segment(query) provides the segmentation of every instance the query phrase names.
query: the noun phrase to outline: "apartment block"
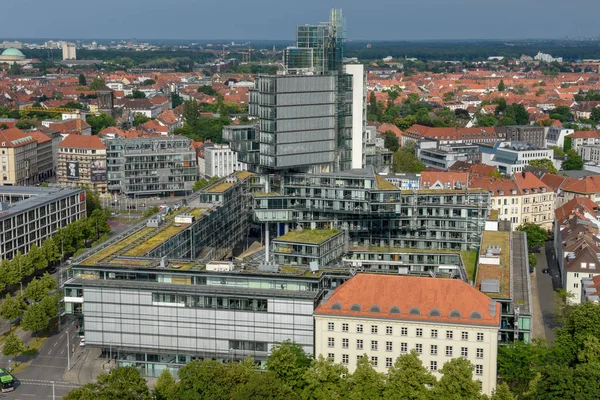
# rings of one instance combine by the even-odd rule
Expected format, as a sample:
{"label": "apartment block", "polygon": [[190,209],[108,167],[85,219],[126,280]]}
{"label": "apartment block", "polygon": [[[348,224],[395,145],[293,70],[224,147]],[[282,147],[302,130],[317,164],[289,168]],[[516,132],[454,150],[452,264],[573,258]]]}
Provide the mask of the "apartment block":
{"label": "apartment block", "polygon": [[141,137],[131,138],[112,138],[106,137],[102,140],[107,149],[106,153],[107,167],[106,176],[109,191],[122,193],[132,197],[184,195],[191,193],[193,185],[198,179],[196,152],[192,145],[191,139],[179,136],[167,136],[147,134]]}
{"label": "apartment block", "polygon": [[98,192],[103,193],[107,191],[106,148],[106,147],[97,136],[85,136],[74,134],[69,134],[60,144],[58,150],[57,181],[64,187],[75,187],[86,186]]}
{"label": "apartment block", "polygon": [[0,187],[0,259],[11,259],[19,251],[26,255],[33,243],[40,247],[45,239],[54,235],[59,228],[65,228],[68,224],[85,217],[86,213],[85,191],[81,189],[63,189],[36,187]]}
{"label": "apartment block", "polygon": [[376,370],[385,373],[399,355],[416,350],[425,367],[439,378],[443,365],[452,358],[464,357],[475,365],[474,379],[481,381],[483,393],[490,394],[496,387],[496,368],[498,337],[501,313],[499,304],[463,281],[453,279],[357,274],[334,291],[314,312],[315,324],[315,355],[321,355],[344,365],[353,372],[359,358],[368,357]]}
{"label": "apartment block", "polygon": [[38,144],[33,135],[27,134],[17,128],[0,130],[0,143],[2,178],[0,181],[0,185],[5,186],[16,186],[31,185],[38,182],[38,155],[37,150]]}
{"label": "apartment block", "polygon": [[237,171],[243,171],[247,170],[247,165],[238,160],[238,154],[231,149],[229,145],[210,144],[206,143],[204,149],[204,175],[207,177],[225,177]]}
{"label": "apartment block", "polygon": [[554,160],[553,150],[531,145],[531,144],[523,142],[504,142],[497,143],[492,147],[482,146],[480,147],[482,154],[481,161],[485,164],[497,167],[499,172],[506,175],[510,175],[521,172],[528,166],[530,161],[540,159],[548,159],[553,161],[558,170],[561,164]]}

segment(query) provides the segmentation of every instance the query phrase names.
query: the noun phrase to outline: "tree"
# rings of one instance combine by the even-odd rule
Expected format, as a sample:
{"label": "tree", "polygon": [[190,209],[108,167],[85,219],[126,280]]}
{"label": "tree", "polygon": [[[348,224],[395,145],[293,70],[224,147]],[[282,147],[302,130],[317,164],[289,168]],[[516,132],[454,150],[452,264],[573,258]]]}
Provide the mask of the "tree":
{"label": "tree", "polygon": [[291,388],[297,392],[301,390],[304,385],[304,381],[303,377],[306,371],[309,367],[311,363],[311,357],[304,350],[301,346],[289,340],[274,345],[271,353],[267,359],[266,369],[274,373],[280,379]]}
{"label": "tree", "polygon": [[399,148],[399,140],[397,136],[392,132],[387,130],[384,134],[384,147],[393,152],[397,151]]}
{"label": "tree", "polygon": [[498,91],[502,92],[505,91],[506,87],[504,82],[503,81],[502,79],[498,85]]}
{"label": "tree", "polygon": [[25,312],[22,318],[21,323],[21,327],[23,330],[33,332],[37,335],[37,332],[47,328],[49,325],[49,318],[46,313],[42,305],[38,303],[32,303]]}
{"label": "tree", "polygon": [[495,116],[491,114],[484,114],[478,113],[475,115],[476,125],[479,127],[489,127],[494,126],[497,122],[497,120]]}
{"label": "tree", "polygon": [[575,149],[569,149],[566,154],[566,160],[562,164],[562,170],[582,170],[584,165],[583,159],[577,152]]}
{"label": "tree", "polygon": [[49,263],[53,263],[60,260],[61,256],[60,251],[55,241],[52,237],[48,237],[43,241],[41,249],[46,259]]}
{"label": "tree", "polygon": [[81,86],[87,86],[87,81],[85,75],[82,73],[81,72],[78,79],[80,87]]}
{"label": "tree", "polygon": [[347,383],[343,376],[347,375],[348,371],[346,367],[340,364],[335,364],[319,355],[318,359],[313,360],[310,367],[304,374],[304,380],[306,383],[303,389],[302,398],[308,400],[327,400],[344,399],[347,395]]}
{"label": "tree", "polygon": [[493,392],[490,400],[516,400],[515,396],[511,393],[509,387],[504,383],[500,383],[502,384],[497,385],[496,390]]}
{"label": "tree", "polygon": [[6,356],[15,357],[24,351],[25,347],[22,339],[13,332],[12,332],[5,338],[4,345],[2,349],[2,354]]}
{"label": "tree", "polygon": [[497,367],[499,379],[503,383],[507,384],[511,392],[520,397],[529,390],[531,382],[536,378],[538,369],[544,364],[548,353],[548,349],[543,341],[535,341],[528,343],[517,341],[498,347]]}
{"label": "tree", "polygon": [[130,97],[134,99],[142,99],[146,98],[146,94],[140,90],[134,89]]}
{"label": "tree", "polygon": [[7,293],[5,298],[0,307],[0,316],[1,316],[8,321],[11,322],[22,316],[26,308],[26,304],[21,297],[11,297],[9,293]]}
{"label": "tree", "polygon": [[198,127],[200,118],[200,110],[198,102],[195,100],[188,100],[184,102],[183,117],[184,122],[194,130],[194,129]]}
{"label": "tree", "polygon": [[183,100],[180,95],[176,93],[172,93],[171,98],[172,104],[172,108],[175,108],[182,104],[183,104]]}
{"label": "tree", "polygon": [[564,153],[563,149],[558,146],[550,146],[549,148],[553,150],[554,152],[554,157],[564,157],[565,155],[565,151]]}
{"label": "tree", "polygon": [[150,86],[156,84],[156,81],[152,79],[147,79],[142,82],[142,86]]}
{"label": "tree", "polygon": [[58,294],[54,294],[43,298],[40,302],[39,304],[41,305],[45,312],[48,317],[48,318],[52,319],[58,315]]}
{"label": "tree", "polygon": [[435,377],[424,367],[418,355],[414,349],[408,354],[400,355],[396,360],[393,366],[389,368],[387,383],[384,392],[384,399],[401,400],[407,399],[412,400],[428,400],[431,394],[429,387],[433,386],[437,381]]}
{"label": "tree", "polygon": [[200,399],[207,399],[223,400],[228,399],[232,388],[232,382],[228,379],[227,366],[224,364],[215,360],[194,360],[183,367],[179,370],[178,375],[180,379],[179,386],[179,394],[181,398]]}
{"label": "tree", "polygon": [[557,174],[558,172],[551,159],[546,158],[542,158],[544,159],[535,159],[530,161],[529,164],[533,167],[541,168],[546,169],[549,173],[553,174]]}
{"label": "tree", "polygon": [[215,96],[219,93],[211,86],[207,85],[203,85],[198,88],[198,92],[203,93],[210,96]]}
{"label": "tree", "polygon": [[535,268],[537,264],[537,259],[534,253],[528,253],[528,257],[529,265],[531,268]]}
{"label": "tree", "polygon": [[102,210],[101,204],[98,193],[86,186],[84,187],[86,196],[86,214],[88,218],[93,214],[95,210]]}
{"label": "tree", "polygon": [[253,379],[235,386],[227,398],[233,400],[296,400],[300,398],[296,393],[272,372],[254,374]]}
{"label": "tree", "polygon": [[69,101],[62,107],[67,108],[78,109],[82,110],[86,107],[80,103],[75,101]]}
{"label": "tree", "polygon": [[29,283],[25,289],[24,293],[26,298],[32,301],[39,301],[45,297],[49,292],[45,282],[40,279],[34,279]]}
{"label": "tree", "polygon": [[425,164],[421,161],[413,154],[403,148],[393,154],[393,159],[392,157],[393,164],[392,166],[395,173],[401,172],[408,173],[418,173],[422,171],[426,168]]}
{"label": "tree", "polygon": [[86,122],[91,126],[92,134],[96,135],[106,127],[115,126],[116,124],[113,118],[106,114],[102,113],[98,115],[88,115],[86,118]]}
{"label": "tree", "polygon": [[567,106],[559,106],[552,110],[552,111],[549,115],[551,119],[557,119],[564,123],[564,122],[568,122],[568,121],[573,119],[573,115],[570,110],[571,109]]}
{"label": "tree", "polygon": [[433,389],[434,398],[447,400],[480,399],[480,384],[473,380],[473,374],[474,366],[470,361],[464,358],[455,358],[445,363],[441,370],[442,376]]}
{"label": "tree", "polygon": [[517,227],[517,231],[526,233],[527,237],[528,247],[531,248],[544,245],[548,237],[548,233],[545,229],[534,223],[529,222],[521,224]]}
{"label": "tree", "polygon": [[27,258],[28,257],[33,266],[34,270],[42,270],[48,267],[48,261],[45,255],[43,250],[34,243],[27,254]]}
{"label": "tree", "polygon": [[147,122],[150,121],[150,118],[149,118],[145,115],[142,113],[135,113],[133,119],[133,126],[138,126]]}
{"label": "tree", "polygon": [[105,87],[106,85],[105,80],[99,77],[95,77],[92,82],[89,86],[89,89],[92,90],[97,90]]}
{"label": "tree", "polygon": [[595,122],[598,123],[600,122],[600,107],[594,107],[591,112],[590,119]]}
{"label": "tree", "polygon": [[455,96],[454,92],[446,92],[445,94],[444,92],[443,99],[445,101],[450,101],[454,100]]}
{"label": "tree", "polygon": [[156,400],[176,400],[178,397],[178,386],[174,378],[168,369],[164,369],[158,378],[154,387],[153,393]]}
{"label": "tree", "polygon": [[89,383],[68,393],[65,400],[90,400],[94,399],[101,400],[117,399],[122,400],[151,400],[152,398],[146,382],[135,367],[130,366],[116,368],[112,370],[108,374],[100,373],[95,383]]}
{"label": "tree", "polygon": [[19,65],[15,62],[13,62],[8,71],[8,74],[11,75],[21,75],[22,73],[22,71]]}
{"label": "tree", "polygon": [[19,120],[15,125],[16,128],[23,130],[28,130],[33,128],[36,126],[29,120]]}
{"label": "tree", "polygon": [[368,399],[373,400],[384,399],[383,394],[385,386],[385,376],[381,373],[375,371],[370,362],[367,355],[365,353],[357,362],[356,368],[353,374],[347,378],[348,382],[348,394],[347,399],[352,400],[359,400]]}

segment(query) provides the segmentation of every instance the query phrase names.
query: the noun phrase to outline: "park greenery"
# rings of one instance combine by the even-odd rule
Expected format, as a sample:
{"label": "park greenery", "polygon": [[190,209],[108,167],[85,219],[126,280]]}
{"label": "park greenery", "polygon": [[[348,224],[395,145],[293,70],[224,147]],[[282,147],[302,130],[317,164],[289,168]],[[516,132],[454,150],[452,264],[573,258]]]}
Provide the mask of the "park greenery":
{"label": "park greenery", "polygon": [[[219,95],[216,104],[199,103],[194,100],[189,100],[184,102],[183,118],[185,123],[183,127],[175,130],[175,134],[179,134],[201,142],[209,140],[215,143],[223,143],[222,130],[224,126],[231,124],[231,120],[229,116],[231,112],[239,112],[237,105],[225,103]],[[214,116],[202,116],[201,112],[207,112],[219,114],[218,118]]]}
{"label": "park greenery", "polygon": [[209,180],[203,178],[195,182],[192,189],[194,193],[195,192],[202,189],[212,183],[219,179],[220,178],[216,176],[212,176]]}
{"label": "park greenery", "polygon": [[392,168],[394,173],[418,173],[423,171],[426,167],[424,163],[416,157],[416,142],[412,140],[408,140],[403,147],[393,153],[392,160]]}
{"label": "park greenery", "polygon": [[532,160],[528,163],[533,167],[540,168],[547,170],[549,173],[553,174],[557,174],[558,172],[551,159],[546,158],[542,158],[544,159],[538,159]]}
{"label": "park greenery", "polygon": [[534,223],[528,222],[522,224],[517,227],[517,231],[525,233],[527,237],[528,248],[533,248],[538,247],[544,245],[548,237],[548,232],[544,228]]}
{"label": "park greenery", "polygon": [[[222,363],[215,360],[193,360],[178,371],[179,382],[175,380],[168,370],[164,370],[157,381],[152,394],[148,390],[138,371],[132,367],[120,367],[100,376],[97,383],[88,384],[72,391],[67,395],[66,400],[107,399],[111,398],[128,399],[154,399],[164,400],[187,399],[233,400],[270,399],[292,400],[296,399],[324,400],[347,399],[351,400],[416,399],[446,400],[461,399],[483,400],[490,398],[480,393],[479,383],[473,380],[473,366],[468,360],[461,358],[450,359],[441,370],[443,376],[438,380],[423,364],[415,351],[399,356],[387,375],[376,371],[366,355],[361,357],[354,372],[350,373],[344,365],[334,363],[320,356],[315,360],[297,344],[288,341],[275,346],[267,361],[265,370],[258,369],[251,357],[239,362]],[[514,399],[506,385],[500,385],[490,399],[496,400]]]}

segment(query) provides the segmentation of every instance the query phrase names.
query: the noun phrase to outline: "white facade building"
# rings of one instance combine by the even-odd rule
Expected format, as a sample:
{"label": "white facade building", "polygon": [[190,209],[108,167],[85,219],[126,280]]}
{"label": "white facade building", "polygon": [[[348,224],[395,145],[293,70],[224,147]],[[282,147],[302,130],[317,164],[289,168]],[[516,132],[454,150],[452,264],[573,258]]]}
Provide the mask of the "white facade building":
{"label": "white facade building", "polygon": [[62,44],[62,52],[63,60],[76,60],[76,46],[74,43],[64,42]]}
{"label": "white facade building", "polygon": [[554,151],[551,149],[540,148],[526,143],[512,141],[514,142],[500,142],[495,145],[492,151],[482,151],[481,163],[489,165],[496,166],[500,173],[508,175],[523,172],[524,168],[528,166],[530,161],[545,158],[552,160],[556,168],[560,170],[560,166],[554,158]]}
{"label": "white facade building", "polygon": [[346,73],[352,75],[353,82],[352,87],[352,169],[358,169],[363,168],[363,132],[365,131],[366,119],[366,81],[363,64],[349,64],[344,67]]}
{"label": "white facade building", "polygon": [[238,161],[237,153],[230,148],[229,145],[216,145],[205,148],[204,157],[204,175],[210,177],[216,176],[220,177],[227,176],[236,171],[243,171],[247,170],[247,165]]}
{"label": "white facade building", "polygon": [[557,146],[563,149],[565,136],[572,134],[575,131],[572,129],[568,129],[561,127],[549,127],[546,137],[548,147]]}
{"label": "white facade building", "polygon": [[482,382],[482,392],[490,395],[496,386],[496,371],[498,336],[501,313],[499,304],[465,282],[456,279],[358,274],[335,290],[332,296],[315,310],[315,356],[321,355],[346,366],[351,373],[356,367],[357,360],[366,355],[378,372],[386,372],[399,355],[416,350],[425,366],[437,376],[445,363],[453,358],[465,357],[475,365],[474,378]]}

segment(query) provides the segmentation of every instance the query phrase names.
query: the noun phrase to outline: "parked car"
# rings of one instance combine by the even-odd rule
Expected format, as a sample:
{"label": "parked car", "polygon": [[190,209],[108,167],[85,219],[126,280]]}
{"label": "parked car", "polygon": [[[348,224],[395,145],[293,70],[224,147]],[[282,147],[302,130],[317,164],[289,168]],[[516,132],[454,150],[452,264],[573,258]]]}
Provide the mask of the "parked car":
{"label": "parked car", "polygon": [[542,273],[546,273],[545,274],[549,273],[549,269],[548,268],[544,268],[543,270],[542,268]]}
{"label": "parked car", "polygon": [[85,338],[82,338],[80,341],[79,346],[81,347],[85,347]]}

